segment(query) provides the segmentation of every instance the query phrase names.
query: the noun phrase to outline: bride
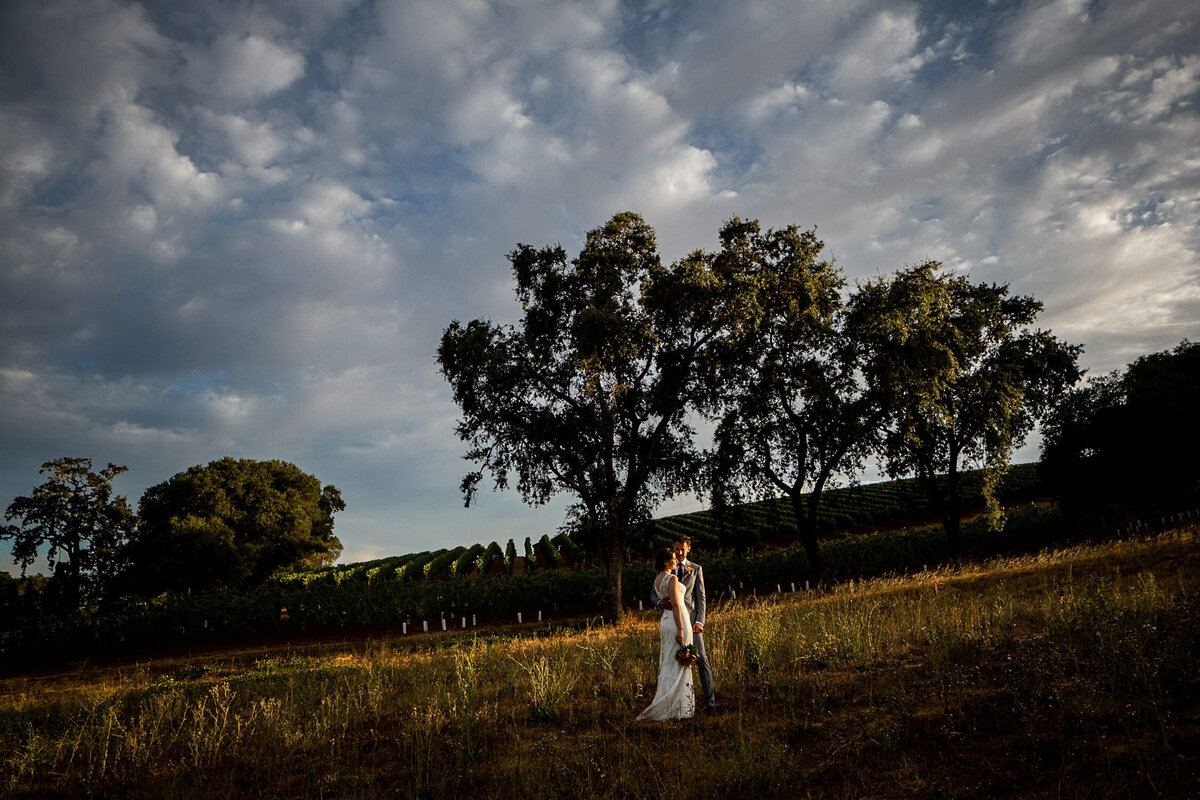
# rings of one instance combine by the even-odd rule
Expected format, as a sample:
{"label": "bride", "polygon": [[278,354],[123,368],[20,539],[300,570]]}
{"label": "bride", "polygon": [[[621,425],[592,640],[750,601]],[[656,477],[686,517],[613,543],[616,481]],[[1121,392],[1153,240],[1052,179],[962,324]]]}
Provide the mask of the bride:
{"label": "bride", "polygon": [[658,681],[655,695],[649,707],[638,716],[637,720],[666,720],[692,718],[695,706],[691,668],[676,661],[676,654],[681,646],[693,644],[692,626],[684,600],[684,591],[675,573],[677,562],[674,552],[666,547],[657,551],[655,562],[657,573],[653,586],[659,597],[672,599],[671,609],[663,612],[660,622],[660,651]]}

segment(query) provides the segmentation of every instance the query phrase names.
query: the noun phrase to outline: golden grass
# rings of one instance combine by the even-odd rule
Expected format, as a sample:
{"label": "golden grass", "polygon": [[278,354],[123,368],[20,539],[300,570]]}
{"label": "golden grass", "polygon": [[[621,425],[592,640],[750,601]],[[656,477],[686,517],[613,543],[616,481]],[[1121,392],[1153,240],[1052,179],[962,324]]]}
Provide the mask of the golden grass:
{"label": "golden grass", "polygon": [[1150,540],[1122,541],[1000,560],[934,573],[847,583],[824,594],[785,594],[721,604],[710,611],[706,640],[717,681],[720,714],[684,722],[640,724],[633,719],[653,696],[658,643],[656,614],[633,615],[617,627],[572,623],[479,634],[452,634],[147,662],[0,680],[0,792],[16,797],[431,797],[477,795],[547,797],[1200,797],[1195,771],[1200,727],[1197,690],[1200,535],[1193,527]]}

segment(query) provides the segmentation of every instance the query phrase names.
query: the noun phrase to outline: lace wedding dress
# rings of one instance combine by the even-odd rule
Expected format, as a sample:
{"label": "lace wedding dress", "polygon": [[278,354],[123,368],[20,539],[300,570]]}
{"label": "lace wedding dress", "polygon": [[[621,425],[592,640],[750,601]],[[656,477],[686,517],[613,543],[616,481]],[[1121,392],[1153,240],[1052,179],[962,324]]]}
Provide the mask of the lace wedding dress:
{"label": "lace wedding dress", "polygon": [[[677,628],[673,612],[668,610],[663,612],[660,622],[660,652],[658,682],[655,695],[649,707],[638,716],[636,720],[666,720],[691,718],[694,714],[695,704],[691,668],[681,666],[674,658],[680,646],[676,640]],[[678,586],[677,578],[672,572],[656,578],[655,589],[659,597],[671,599],[681,610],[685,644],[691,644],[693,640],[690,617]]]}

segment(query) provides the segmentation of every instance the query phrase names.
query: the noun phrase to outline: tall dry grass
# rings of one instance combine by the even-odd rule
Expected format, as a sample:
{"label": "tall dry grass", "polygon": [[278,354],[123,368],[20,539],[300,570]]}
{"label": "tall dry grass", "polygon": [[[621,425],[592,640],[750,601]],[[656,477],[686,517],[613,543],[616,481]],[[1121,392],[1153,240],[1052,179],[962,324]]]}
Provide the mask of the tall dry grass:
{"label": "tall dry grass", "polygon": [[136,665],[37,678],[10,679],[0,684],[0,792],[15,797],[443,797],[471,792],[536,797],[710,797],[739,796],[902,797],[1045,797],[1194,796],[1195,781],[1200,540],[1194,528],[1151,540],[1113,542],[916,576],[849,583],[829,592],[744,599],[711,608],[706,641],[717,683],[721,714],[678,723],[637,724],[633,719],[654,694],[658,640],[654,615],[636,616],[615,627],[582,624],[510,632],[378,641],[315,652]]}

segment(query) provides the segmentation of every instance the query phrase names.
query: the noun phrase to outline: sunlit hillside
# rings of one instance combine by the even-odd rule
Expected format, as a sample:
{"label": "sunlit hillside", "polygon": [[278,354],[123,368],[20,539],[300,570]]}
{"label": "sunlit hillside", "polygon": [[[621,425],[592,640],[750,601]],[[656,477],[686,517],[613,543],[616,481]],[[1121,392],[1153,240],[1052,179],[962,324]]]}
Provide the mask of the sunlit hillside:
{"label": "sunlit hillside", "polygon": [[13,798],[87,796],[163,798],[290,797],[788,797],[859,798],[1196,797],[1200,730],[1200,697],[1196,680],[1200,639],[1200,532],[1194,525],[1158,536],[1086,545],[903,577],[847,582],[825,592],[722,601],[710,612],[707,639],[717,681],[719,713],[685,722],[640,724],[633,720],[654,692],[658,641],[656,615],[643,612],[612,628],[579,620],[472,633],[372,638],[350,644],[251,649],[195,658],[152,659],[105,668],[79,663],[68,671],[0,681],[0,791]]}

